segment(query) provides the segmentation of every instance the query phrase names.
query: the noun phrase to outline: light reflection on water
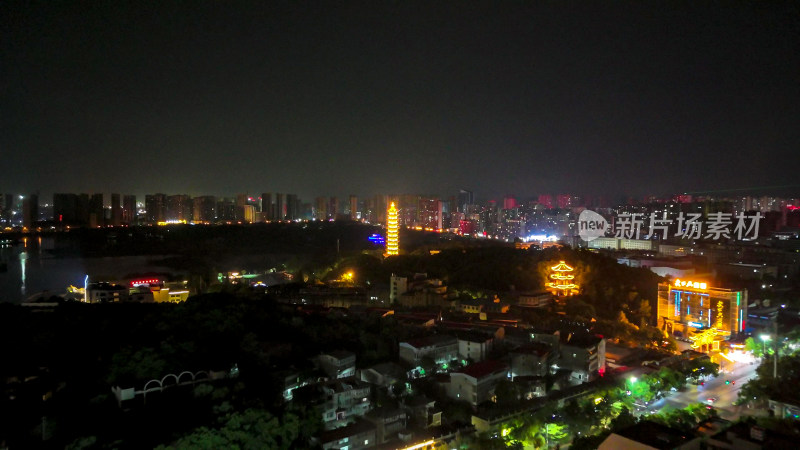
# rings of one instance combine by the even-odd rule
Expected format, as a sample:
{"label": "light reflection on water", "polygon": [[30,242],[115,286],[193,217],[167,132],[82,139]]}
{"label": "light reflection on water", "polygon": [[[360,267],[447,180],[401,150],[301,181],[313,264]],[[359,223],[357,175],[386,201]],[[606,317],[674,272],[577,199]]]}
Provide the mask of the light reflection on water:
{"label": "light reflection on water", "polygon": [[22,251],[19,256],[21,268],[21,291],[22,295],[26,295],[26,273],[27,253]]}
{"label": "light reflection on water", "polygon": [[19,303],[31,296],[47,291],[52,294],[63,294],[70,285],[82,287],[87,274],[95,281],[116,281],[134,273],[160,272],[167,273],[174,271],[168,268],[152,264],[151,261],[161,258],[157,256],[128,256],[93,258],[80,258],[76,257],[54,258],[47,253],[41,251],[41,243],[38,249],[30,248],[36,244],[35,240],[24,240],[19,245],[0,247],[0,263],[5,263],[6,272],[0,271],[0,302]]}

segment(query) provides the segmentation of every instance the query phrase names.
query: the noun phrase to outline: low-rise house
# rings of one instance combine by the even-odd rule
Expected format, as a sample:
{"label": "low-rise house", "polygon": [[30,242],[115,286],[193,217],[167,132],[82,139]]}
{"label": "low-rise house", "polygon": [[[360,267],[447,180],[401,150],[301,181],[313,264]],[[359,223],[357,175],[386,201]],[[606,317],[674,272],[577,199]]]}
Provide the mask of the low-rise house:
{"label": "low-rise house", "polygon": [[526,330],[529,334],[530,342],[541,342],[550,345],[558,353],[561,339],[561,333],[558,329],[537,327],[538,328],[530,328]]}
{"label": "low-rise house", "polygon": [[474,331],[468,331],[464,332],[460,332],[456,334],[459,348],[459,354],[462,359],[468,359],[472,361],[477,362],[485,360],[488,356],[493,347],[494,340],[493,336],[488,334]]}
{"label": "low-rise house", "polygon": [[455,308],[458,311],[469,314],[478,314],[483,311],[488,301],[481,299],[468,299],[466,300],[459,301]]}
{"label": "low-rise house", "polygon": [[492,360],[488,360],[472,364],[458,371],[450,373],[450,382],[447,388],[448,396],[453,399],[466,401],[475,406],[486,401],[495,400],[494,389],[499,381],[507,379],[509,373],[508,366],[504,363]]}
{"label": "low-rise house", "polygon": [[772,412],[774,417],[779,418],[786,418],[797,419],[800,415],[800,396],[797,395],[796,391],[790,390],[785,390],[774,395],[768,400],[769,408]]}
{"label": "low-rise house", "polygon": [[538,292],[528,292],[520,293],[518,297],[518,305],[526,307],[541,308],[545,308],[551,306],[553,303],[553,297],[552,293],[545,291],[540,291]]}
{"label": "low-rise house", "polygon": [[540,342],[533,342],[516,348],[510,352],[511,360],[511,368],[512,380],[519,376],[537,376],[541,377],[547,375],[557,360],[557,354],[553,350],[551,346]]}
{"label": "low-rise house", "polygon": [[399,344],[399,355],[400,359],[412,365],[417,365],[424,357],[430,357],[438,364],[446,363],[459,358],[458,345],[458,341],[455,337],[446,335],[433,335],[410,340]]}
{"label": "low-rise house", "polygon": [[316,360],[321,369],[329,378],[345,378],[354,376],[356,367],[356,355],[348,351],[336,351],[319,355]]}
{"label": "low-rise house", "polygon": [[598,450],[617,450],[621,449],[640,450],[657,450],[662,449],[691,450],[700,449],[701,438],[697,437],[691,433],[678,430],[651,421],[643,421],[624,429],[612,433],[599,445]]}
{"label": "low-rise house", "polygon": [[86,298],[89,303],[124,302],[129,301],[129,291],[128,287],[110,283],[100,282],[102,283],[92,283],[88,285],[86,292]]}
{"label": "low-rise house", "polygon": [[510,309],[510,304],[506,302],[502,302],[496,295],[491,301],[486,302],[482,311],[488,314],[507,314]]}
{"label": "low-rise house", "polygon": [[288,402],[292,400],[294,395],[294,391],[299,388],[307,385],[312,382],[312,378],[307,374],[297,370],[291,369],[278,371],[275,375],[282,384],[282,394],[284,401]]}
{"label": "low-rise house", "polygon": [[417,395],[405,398],[401,406],[408,413],[409,421],[415,426],[421,428],[427,428],[440,426],[442,422],[442,413],[441,409],[436,407],[435,400],[432,400],[423,395]]}
{"label": "low-rise house", "polygon": [[550,345],[556,353],[559,349],[560,337],[560,331],[555,329],[537,328],[506,328],[504,338],[507,344],[514,346],[521,346],[533,342],[541,342]]}
{"label": "low-rise house", "polygon": [[300,387],[294,391],[295,400],[312,406],[318,409],[326,429],[337,428],[353,422],[357,416],[362,416],[372,409],[372,404],[370,399],[371,393],[371,386],[354,378],[331,380],[321,383]]}
{"label": "low-rise house", "polygon": [[399,304],[408,307],[435,306],[447,306],[447,286],[439,279],[428,278],[426,274],[415,274],[413,278],[401,277],[393,275],[390,279],[390,292],[389,296],[390,302]]}
{"label": "low-rise house", "polygon": [[360,379],[363,381],[380,387],[389,388],[396,383],[405,377],[405,370],[398,364],[391,362],[384,363],[381,363],[360,371]]}
{"label": "low-rise house", "polygon": [[323,450],[357,450],[374,448],[377,446],[376,433],[376,428],[373,423],[363,420],[359,420],[347,426],[331,430],[325,431],[320,435],[318,440]]}
{"label": "low-rise house", "polygon": [[706,448],[710,450],[750,450],[783,449],[793,449],[798,447],[797,439],[796,435],[788,435],[776,430],[768,429],[752,424],[744,422],[740,422],[731,426],[725,430],[717,433],[707,439],[704,443]]}
{"label": "low-rise house", "polygon": [[547,382],[545,377],[539,376],[518,376],[513,378],[513,383],[518,387],[518,391],[520,394],[520,398],[524,400],[530,400],[534,398],[544,397],[547,393]]}
{"label": "low-rise house", "polygon": [[581,382],[587,382],[593,380],[601,373],[605,373],[605,339],[597,336],[586,334],[582,334],[568,333],[562,337],[560,348],[560,357],[557,365],[561,369],[567,369],[572,371],[572,378]]}
{"label": "low-rise house", "polygon": [[407,423],[407,415],[405,411],[399,408],[387,407],[381,407],[372,410],[365,415],[364,419],[374,424],[376,428],[376,442],[381,445],[392,439],[397,437],[398,433],[406,429]]}

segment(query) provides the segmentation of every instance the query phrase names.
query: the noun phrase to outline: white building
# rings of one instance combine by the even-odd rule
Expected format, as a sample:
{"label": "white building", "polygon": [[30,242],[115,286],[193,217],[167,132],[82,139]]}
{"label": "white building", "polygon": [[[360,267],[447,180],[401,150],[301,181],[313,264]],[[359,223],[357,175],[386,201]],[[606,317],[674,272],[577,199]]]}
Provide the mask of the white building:
{"label": "white building", "polygon": [[446,363],[459,358],[459,346],[458,341],[454,336],[440,335],[435,335],[411,340],[399,343],[399,355],[400,359],[411,364],[418,364],[425,357],[430,357],[438,364]]}
{"label": "white building", "polygon": [[475,406],[487,401],[495,400],[495,395],[494,390],[499,381],[508,379],[509,372],[508,367],[505,363],[497,361],[488,360],[469,365],[459,371],[450,373],[450,382],[447,388],[448,396],[453,399],[466,401]]}

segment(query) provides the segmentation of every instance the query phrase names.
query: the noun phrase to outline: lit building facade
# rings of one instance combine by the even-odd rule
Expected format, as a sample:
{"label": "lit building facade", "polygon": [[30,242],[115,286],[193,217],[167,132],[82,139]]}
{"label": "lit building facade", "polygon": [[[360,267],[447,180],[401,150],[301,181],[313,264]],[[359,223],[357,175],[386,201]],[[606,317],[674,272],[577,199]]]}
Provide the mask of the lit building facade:
{"label": "lit building facade", "polygon": [[393,201],[387,211],[387,226],[386,249],[386,256],[398,255],[399,251],[399,240],[398,236],[399,232],[398,225],[398,212],[395,205]]}
{"label": "lit building facade", "polygon": [[442,202],[436,198],[430,197],[422,197],[419,202],[418,211],[418,219],[416,223],[417,225],[427,229],[429,228],[438,230],[442,228]]}
{"label": "lit building facade", "polygon": [[669,283],[659,283],[658,288],[658,327],[671,335],[681,336],[691,338],[708,330],[715,329],[715,335],[722,339],[730,338],[745,330],[745,319],[747,315],[748,294],[746,290],[734,290],[712,287],[705,282],[681,279],[676,279]]}

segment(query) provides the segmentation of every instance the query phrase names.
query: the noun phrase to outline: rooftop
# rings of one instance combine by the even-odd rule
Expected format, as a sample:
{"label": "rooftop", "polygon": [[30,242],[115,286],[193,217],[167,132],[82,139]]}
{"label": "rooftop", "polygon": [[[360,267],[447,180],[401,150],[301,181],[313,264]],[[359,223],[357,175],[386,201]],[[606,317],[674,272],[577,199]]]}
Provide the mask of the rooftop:
{"label": "rooftop", "polygon": [[349,351],[343,350],[335,350],[337,351],[323,353],[322,355],[327,356],[329,356],[339,360],[342,360],[350,358],[354,358],[356,357],[355,353]]}
{"label": "rooftop", "polygon": [[372,370],[380,374],[385,375],[401,376],[406,372],[399,364],[392,362],[384,362],[371,366],[366,370]]}
{"label": "rooftop", "polygon": [[561,335],[561,341],[562,345],[567,345],[586,348],[592,346],[597,345],[603,339],[600,337],[595,335],[579,333],[568,333]]}
{"label": "rooftop", "polygon": [[546,344],[537,342],[527,344],[523,345],[513,350],[512,353],[523,354],[534,354],[540,357],[544,356],[551,352],[552,350],[550,346]]}
{"label": "rooftop", "polygon": [[682,445],[695,438],[691,433],[687,433],[650,421],[643,421],[612,434],[609,439],[615,434],[642,444],[658,449],[673,449]]}
{"label": "rooftop", "polygon": [[386,406],[382,406],[372,410],[365,415],[368,417],[378,419],[388,419],[406,415],[405,411],[399,408],[395,407]]}
{"label": "rooftop", "polygon": [[488,341],[493,339],[493,337],[484,332],[477,331],[473,330],[467,330],[465,331],[460,331],[456,332],[456,336],[459,341],[465,341],[481,343]]}
{"label": "rooftop", "polygon": [[478,362],[470,365],[454,373],[462,373],[477,379],[480,379],[501,371],[508,371],[508,366],[504,363],[499,361],[489,360]]}
{"label": "rooftop", "polygon": [[354,423],[340,428],[322,432],[320,436],[320,441],[323,443],[335,442],[345,438],[358,435],[367,432],[376,430],[376,425],[364,420],[359,420]]}
{"label": "rooftop", "polygon": [[443,345],[457,344],[457,340],[455,337],[448,335],[432,335],[419,338],[411,339],[405,342],[411,346],[418,349],[420,348]]}

